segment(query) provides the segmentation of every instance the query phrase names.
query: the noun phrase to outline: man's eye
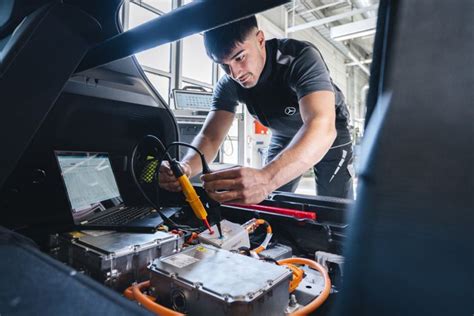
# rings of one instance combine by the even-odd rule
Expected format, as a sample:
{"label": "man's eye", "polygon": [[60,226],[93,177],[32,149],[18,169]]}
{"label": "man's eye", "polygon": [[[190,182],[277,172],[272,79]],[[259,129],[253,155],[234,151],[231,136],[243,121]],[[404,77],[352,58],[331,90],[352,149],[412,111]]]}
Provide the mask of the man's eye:
{"label": "man's eye", "polygon": [[241,55],[237,57],[236,60],[237,61],[241,62],[242,61],[245,59],[245,55]]}

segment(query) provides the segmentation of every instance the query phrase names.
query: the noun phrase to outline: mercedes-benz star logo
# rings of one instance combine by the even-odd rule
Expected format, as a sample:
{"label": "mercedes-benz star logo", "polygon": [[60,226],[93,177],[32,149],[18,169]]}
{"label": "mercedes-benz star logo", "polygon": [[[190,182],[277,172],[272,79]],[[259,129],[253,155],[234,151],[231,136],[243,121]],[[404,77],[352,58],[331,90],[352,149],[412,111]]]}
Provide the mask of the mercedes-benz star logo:
{"label": "mercedes-benz star logo", "polygon": [[286,115],[289,115],[290,116],[295,114],[296,112],[296,108],[294,107],[286,107],[284,111]]}

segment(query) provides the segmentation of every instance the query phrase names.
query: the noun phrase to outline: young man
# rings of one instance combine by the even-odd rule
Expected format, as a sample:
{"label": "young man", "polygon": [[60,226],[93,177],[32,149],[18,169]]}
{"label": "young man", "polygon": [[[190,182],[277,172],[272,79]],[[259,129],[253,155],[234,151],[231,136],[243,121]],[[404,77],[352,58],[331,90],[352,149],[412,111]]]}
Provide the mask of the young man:
{"label": "young man", "polygon": [[[327,67],[318,50],[309,43],[290,39],[273,39],[265,42],[264,33],[258,29],[255,16],[204,33],[204,40],[208,56],[226,71],[215,87],[212,108],[202,129],[193,142],[210,162],[215,157],[233,121],[238,103],[244,103],[251,114],[273,132],[268,152],[267,164],[262,169],[239,167],[215,172],[201,177],[205,189],[212,199],[222,202],[259,203],[275,190],[294,191],[302,174],[310,168],[314,167],[318,195],[352,198],[352,175],[350,170],[352,158],[352,144],[347,126],[349,114],[342,93],[330,78]],[[171,191],[180,191],[179,185],[165,162],[160,169],[160,186]],[[192,177],[201,171],[201,164],[196,154],[190,151],[181,162],[186,173]]]}

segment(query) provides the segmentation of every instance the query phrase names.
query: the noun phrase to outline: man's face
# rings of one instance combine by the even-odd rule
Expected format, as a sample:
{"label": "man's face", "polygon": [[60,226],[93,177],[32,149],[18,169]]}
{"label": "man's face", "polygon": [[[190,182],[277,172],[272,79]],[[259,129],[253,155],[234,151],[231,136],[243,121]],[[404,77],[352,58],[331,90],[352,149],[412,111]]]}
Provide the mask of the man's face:
{"label": "man's face", "polygon": [[256,30],[251,32],[243,43],[238,43],[229,55],[220,60],[215,60],[231,78],[245,88],[251,88],[256,85],[263,70],[266,58],[265,43],[264,33],[261,31]]}

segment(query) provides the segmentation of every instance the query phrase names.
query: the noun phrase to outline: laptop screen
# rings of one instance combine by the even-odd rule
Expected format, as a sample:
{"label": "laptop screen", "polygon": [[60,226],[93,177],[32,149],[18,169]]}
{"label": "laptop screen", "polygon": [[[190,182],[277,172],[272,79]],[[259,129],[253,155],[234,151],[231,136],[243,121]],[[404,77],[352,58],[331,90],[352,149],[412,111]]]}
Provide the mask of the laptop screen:
{"label": "laptop screen", "polygon": [[76,224],[88,219],[94,215],[111,207],[121,204],[122,200],[112,168],[109,158],[107,153],[77,152],[67,152],[55,151],[56,155],[69,200],[73,217]]}

